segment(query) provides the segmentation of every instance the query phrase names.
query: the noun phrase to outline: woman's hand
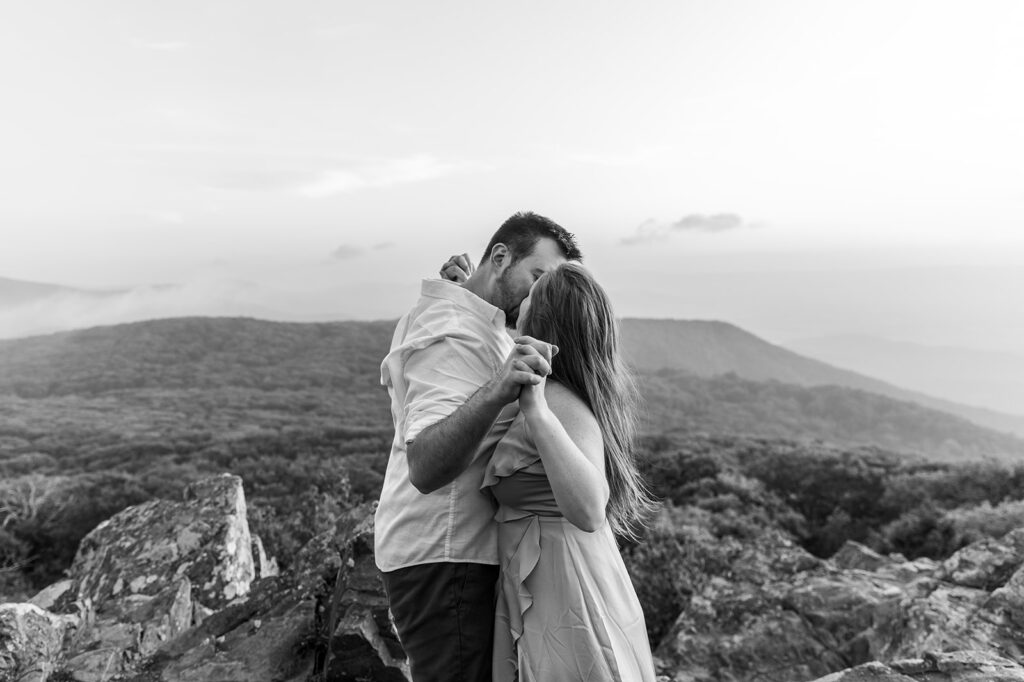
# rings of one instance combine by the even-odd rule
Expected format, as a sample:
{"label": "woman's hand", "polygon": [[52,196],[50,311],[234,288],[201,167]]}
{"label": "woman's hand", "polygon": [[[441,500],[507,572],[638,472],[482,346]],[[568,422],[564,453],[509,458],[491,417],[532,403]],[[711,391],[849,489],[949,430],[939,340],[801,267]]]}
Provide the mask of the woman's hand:
{"label": "woman's hand", "polygon": [[464,254],[451,256],[442,266],[439,272],[441,278],[458,283],[464,283],[474,271],[475,267],[467,253],[462,253]]}
{"label": "woman's hand", "polygon": [[[528,419],[550,412],[546,399],[545,389],[546,383],[546,377],[550,372],[550,366],[554,357],[558,352],[558,347],[528,336],[521,336],[514,339],[518,348],[524,348],[523,356],[527,355],[525,350],[536,351],[546,362],[546,366],[536,363],[532,367],[526,364],[526,357],[514,359],[514,366],[521,371],[532,371],[539,376],[539,382],[532,384],[524,384],[521,388],[519,396],[519,403],[520,409]],[[542,372],[538,371],[538,366],[547,370]]]}
{"label": "woman's hand", "polygon": [[543,377],[538,384],[525,385],[521,388],[519,399],[519,406],[527,420],[533,419],[550,411],[546,399],[545,391],[546,385],[546,377]]}

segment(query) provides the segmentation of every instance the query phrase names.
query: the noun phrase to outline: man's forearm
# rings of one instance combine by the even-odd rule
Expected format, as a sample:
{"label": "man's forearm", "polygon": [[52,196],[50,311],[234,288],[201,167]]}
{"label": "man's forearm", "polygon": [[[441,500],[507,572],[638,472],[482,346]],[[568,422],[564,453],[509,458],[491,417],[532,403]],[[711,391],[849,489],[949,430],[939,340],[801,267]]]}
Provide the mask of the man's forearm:
{"label": "man's forearm", "polygon": [[505,404],[489,382],[478,390],[461,406],[449,416],[423,430],[407,447],[410,481],[421,493],[428,494],[448,484],[466,470]]}

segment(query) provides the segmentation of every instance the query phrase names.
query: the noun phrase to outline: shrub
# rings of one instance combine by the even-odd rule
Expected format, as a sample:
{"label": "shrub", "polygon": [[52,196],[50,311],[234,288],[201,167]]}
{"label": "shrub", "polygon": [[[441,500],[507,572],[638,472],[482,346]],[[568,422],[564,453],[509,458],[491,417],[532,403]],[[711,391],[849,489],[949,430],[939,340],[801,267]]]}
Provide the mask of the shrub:
{"label": "shrub", "polygon": [[950,520],[944,517],[944,513],[932,503],[927,503],[904,514],[896,520],[884,526],[879,533],[882,545],[874,548],[884,553],[898,552],[910,559],[925,557],[938,560],[944,559],[966,544]]}

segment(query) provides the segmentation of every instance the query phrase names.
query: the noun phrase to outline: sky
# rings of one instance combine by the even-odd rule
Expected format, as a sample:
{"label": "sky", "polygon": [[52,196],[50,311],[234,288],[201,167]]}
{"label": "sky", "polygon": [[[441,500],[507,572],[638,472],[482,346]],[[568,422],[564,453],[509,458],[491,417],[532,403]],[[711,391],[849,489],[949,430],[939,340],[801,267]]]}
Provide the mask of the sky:
{"label": "sky", "polygon": [[[611,295],[621,316],[727,320],[776,342],[833,334],[864,334],[910,342],[1019,352],[1024,346],[1024,3],[1015,0],[913,1],[753,0],[618,2],[382,2],[218,0],[51,2],[6,3],[0,13],[0,244],[0,277],[92,288],[144,288],[121,316],[251,311],[295,319],[393,318],[413,304],[421,277],[430,277],[450,254],[467,251],[477,259],[494,229],[514,211],[534,209],[576,233],[587,262]],[[144,286],[176,283],[176,293]]]}

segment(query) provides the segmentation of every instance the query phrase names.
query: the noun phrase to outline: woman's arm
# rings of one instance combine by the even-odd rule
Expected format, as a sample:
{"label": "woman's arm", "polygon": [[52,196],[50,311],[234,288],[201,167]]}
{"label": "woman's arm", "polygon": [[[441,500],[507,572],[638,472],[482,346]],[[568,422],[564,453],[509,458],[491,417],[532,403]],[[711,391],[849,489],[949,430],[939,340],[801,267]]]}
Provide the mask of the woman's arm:
{"label": "woman's arm", "polygon": [[529,433],[539,452],[557,503],[564,517],[572,524],[587,532],[596,531],[604,523],[609,490],[604,471],[604,453],[603,440],[597,420],[582,400],[568,389],[558,383],[545,381],[538,385],[524,387],[520,394],[519,405],[524,414]]}

